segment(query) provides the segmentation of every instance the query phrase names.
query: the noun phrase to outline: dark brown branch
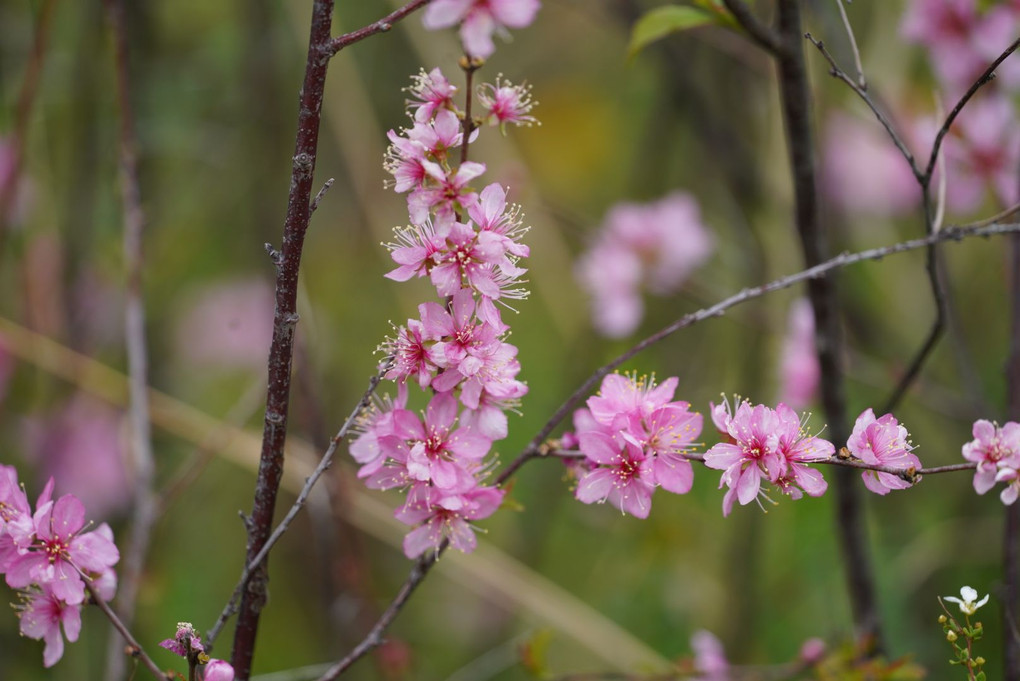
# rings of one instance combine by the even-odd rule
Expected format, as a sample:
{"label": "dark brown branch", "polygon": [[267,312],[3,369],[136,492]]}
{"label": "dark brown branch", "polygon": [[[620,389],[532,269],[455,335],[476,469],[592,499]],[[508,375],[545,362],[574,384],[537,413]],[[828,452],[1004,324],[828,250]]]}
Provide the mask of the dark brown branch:
{"label": "dark brown branch", "polygon": [[763,49],[773,55],[777,55],[782,48],[780,38],[772,29],[760,22],[747,5],[741,0],[723,0],[724,4],[740,26],[745,30],[751,39]]}
{"label": "dark brown branch", "polygon": [[[144,299],[142,284],[144,262],[143,241],[145,218],[141,205],[137,144],[132,98],[124,0],[104,0],[113,36],[117,95],[120,123],[119,138],[120,176],[123,229],[123,246],[126,274],[125,299],[125,345],[127,350],[129,390],[129,419],[131,427],[131,454],[134,472],[134,488],[131,526],[119,589],[117,607],[121,618],[129,627],[133,619],[135,603],[156,514],[156,498],[152,488],[155,470],[148,396],[148,361]],[[119,678],[123,675],[124,657],[116,652],[119,646],[116,638],[112,638],[108,647],[107,678]]]}
{"label": "dark brown branch", "polygon": [[[264,547],[271,531],[277,496],[283,472],[295,330],[298,319],[296,304],[301,255],[311,213],[311,194],[316,160],[322,101],[329,58],[335,51],[331,46],[331,29],[334,0],[315,0],[313,7],[305,74],[301,92],[287,210],[276,274],[276,301],[272,342],[268,364],[268,387],[261,453],[252,513],[247,523],[248,537],[245,564],[250,564]],[[238,681],[249,679],[260,615],[267,598],[267,562],[263,561],[252,577],[242,596],[234,640],[231,661]]]}
{"label": "dark brown branch", "polygon": [[271,549],[288,529],[293,520],[306,503],[314,485],[331,465],[334,456],[340,444],[344,440],[363,412],[369,407],[373,395],[391,363],[387,362],[370,380],[369,385],[359,402],[331,440],[318,465],[308,478],[294,503],[257,554],[246,565],[229,601],[214,625],[207,634],[206,641],[210,647],[215,641],[229,617],[237,611],[237,602],[255,570],[263,563]]}
{"label": "dark brown branch", "polygon": [[414,0],[376,22],[357,30],[332,39],[328,48],[328,55],[331,56],[348,46],[376,34],[389,31],[393,25],[415,11],[428,4],[433,0]]}
{"label": "dark brown branch", "polygon": [[126,654],[141,659],[143,663],[152,673],[156,678],[166,681],[172,681],[177,677],[173,671],[165,671],[159,668],[129,631],[128,627],[122,622],[110,607],[100,596],[87,578],[84,582],[91,601],[98,606],[127,644]]}

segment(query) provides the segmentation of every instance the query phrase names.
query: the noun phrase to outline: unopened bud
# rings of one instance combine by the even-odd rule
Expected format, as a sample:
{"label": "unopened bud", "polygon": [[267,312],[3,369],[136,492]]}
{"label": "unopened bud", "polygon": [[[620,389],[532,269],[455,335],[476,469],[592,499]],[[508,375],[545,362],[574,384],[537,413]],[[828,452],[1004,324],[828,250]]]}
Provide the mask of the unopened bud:
{"label": "unopened bud", "polygon": [[938,620],[939,624],[943,624],[947,622],[947,617],[944,615],[939,615]]}
{"label": "unopened bud", "polygon": [[974,659],[974,663],[978,666],[982,666],[985,662],[985,658],[984,658],[980,656]]}
{"label": "unopened bud", "polygon": [[947,632],[946,637],[947,641],[951,642],[955,642],[958,638],[956,633],[951,630]]}

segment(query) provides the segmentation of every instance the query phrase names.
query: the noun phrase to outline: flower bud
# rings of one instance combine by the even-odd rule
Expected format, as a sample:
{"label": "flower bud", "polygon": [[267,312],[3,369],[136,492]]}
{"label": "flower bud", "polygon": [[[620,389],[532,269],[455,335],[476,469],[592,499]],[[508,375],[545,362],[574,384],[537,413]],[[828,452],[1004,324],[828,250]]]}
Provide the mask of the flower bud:
{"label": "flower bud", "polygon": [[938,620],[939,624],[945,624],[947,621],[947,617],[943,614],[944,615],[939,615]]}
{"label": "flower bud", "polygon": [[946,633],[946,637],[947,641],[951,642],[955,642],[958,638],[956,633],[955,632],[950,630]]}

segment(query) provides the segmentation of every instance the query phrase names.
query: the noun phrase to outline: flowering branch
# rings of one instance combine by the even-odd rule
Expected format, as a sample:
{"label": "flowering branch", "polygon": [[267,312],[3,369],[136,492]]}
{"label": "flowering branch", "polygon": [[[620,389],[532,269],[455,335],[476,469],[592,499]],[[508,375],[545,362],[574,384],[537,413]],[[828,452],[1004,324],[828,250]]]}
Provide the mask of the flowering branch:
{"label": "flowering branch", "polygon": [[158,678],[162,680],[171,681],[177,677],[174,673],[160,669],[129,631],[127,627],[94,588],[89,580],[85,580],[84,583],[91,599],[111,622],[114,627],[128,645],[125,652],[131,656],[141,659],[144,665]]}
{"label": "flowering branch", "polygon": [[245,567],[231,597],[214,625],[208,632],[206,638],[207,649],[211,649],[213,643],[218,636],[229,617],[237,611],[237,602],[255,570],[260,566],[274,545],[289,528],[290,524],[307,501],[312,489],[326,470],[330,467],[337,448],[346,437],[361,415],[370,405],[371,399],[384,375],[391,365],[391,361],[386,361],[377,373],[370,379],[369,386],[359,402],[334,436],[316,468],[308,478],[294,503],[266,541],[263,547]]}
{"label": "flowering branch", "polygon": [[375,22],[358,30],[333,38],[330,42],[326,52],[327,56],[331,57],[344,48],[373,35],[389,31],[394,23],[399,21],[415,11],[428,4],[433,0],[413,0],[413,1]]}
{"label": "flowering branch", "polygon": [[997,223],[990,225],[976,223],[975,225],[949,226],[935,234],[883,247],[852,253],[845,252],[815,266],[756,287],[746,288],[708,307],[686,314],[658,332],[642,340],[594,372],[563,403],[518,456],[497,477],[497,485],[506,482],[527,460],[543,456],[543,444],[555,429],[592,391],[595,385],[605,376],[641,352],[678,331],[705,320],[721,316],[729,309],[740,304],[805,281],[825,276],[831,271],[865,261],[880,260],[893,255],[926,247],[932,244],[947,241],[959,241],[966,238],[1020,232],[1020,223]]}
{"label": "flowering branch", "polygon": [[[142,288],[144,213],[142,209],[138,166],[137,141],[131,98],[125,7],[122,0],[106,0],[105,4],[113,35],[117,93],[120,121],[119,137],[121,198],[124,228],[123,245],[126,270],[125,311],[125,344],[127,349],[129,388],[129,416],[131,427],[132,460],[135,480],[131,529],[121,582],[118,609],[123,620],[128,624],[132,621],[137,592],[156,515],[156,499],[152,488],[155,471],[148,397],[148,361],[144,299]],[[119,678],[123,671],[123,656],[116,654],[117,642],[112,637],[108,647],[107,674],[108,678]]]}

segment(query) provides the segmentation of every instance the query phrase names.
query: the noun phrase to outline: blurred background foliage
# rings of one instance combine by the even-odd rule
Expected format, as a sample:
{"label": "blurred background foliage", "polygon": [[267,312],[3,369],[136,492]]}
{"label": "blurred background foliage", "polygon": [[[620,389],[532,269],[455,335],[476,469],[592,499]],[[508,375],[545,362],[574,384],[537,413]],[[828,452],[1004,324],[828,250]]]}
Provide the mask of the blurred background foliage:
{"label": "blurred background foliage", "polygon": [[[153,388],[177,399],[155,420],[159,483],[173,488],[155,532],[138,606],[136,634],[162,666],[178,662],[156,646],[183,619],[204,630],[213,623],[240,572],[245,536],[236,512],[250,509],[268,349],[273,271],[262,244],[280,240],[310,8],[304,0],[129,2],[131,63],[146,215],[146,297]],[[801,269],[773,72],[765,56],[734,32],[711,27],[669,37],[628,60],[629,26],[654,3],[635,0],[548,0],[531,28],[513,32],[479,75],[532,83],[542,126],[500,134],[486,128],[472,153],[523,207],[530,225],[530,297],[509,320],[530,391],[498,450],[503,463],[513,458],[575,386],[632,341],[608,341],[595,334],[571,265],[615,202],[653,200],[679,187],[697,197],[718,250],[675,297],[649,299],[639,336],[740,289]],[[391,643],[349,672],[357,679],[527,679],[519,646],[548,636],[545,669],[553,674],[618,668],[641,671],[690,654],[689,635],[699,628],[717,633],[735,664],[791,660],[811,635],[839,646],[852,632],[831,497],[740,508],[723,520],[716,473],[698,468],[694,490],[683,498],[659,493],[647,522],[576,502],[557,462],[535,462],[522,469],[511,494],[521,508],[491,518],[478,555],[446,555],[391,629]],[[123,405],[118,377],[56,371],[39,357],[46,346],[26,329],[123,372],[121,223],[116,172],[116,114],[110,34],[99,2],[57,3],[25,146],[22,186],[0,253],[0,337],[14,359],[0,411],[0,461],[17,466],[33,498],[50,474],[124,537]],[[460,49],[452,32],[426,33],[414,16],[389,32],[343,51],[329,69],[316,182],[337,178],[311,223],[302,270],[290,469],[296,479],[349,412],[374,369],[376,344],[434,293],[424,283],[397,284],[381,277],[392,266],[380,242],[407,219],[404,198],[383,189],[385,131],[406,124],[403,87],[420,67],[441,66],[453,81]],[[410,564],[398,548],[402,530],[386,520],[398,497],[359,489],[345,461],[272,556],[271,599],[261,624],[256,674],[334,660],[357,642],[406,577]],[[969,474],[931,477],[911,491],[867,499],[867,517],[890,648],[949,679],[936,599],[968,584],[991,594],[981,648],[991,678],[1000,673],[998,588],[1002,507],[995,495],[975,496]],[[954,323],[896,416],[908,425],[924,465],[956,463],[975,417],[1005,420],[1003,367],[1008,346],[1004,240],[952,244],[945,252]],[[628,369],[680,378],[679,395],[704,413],[722,391],[769,403],[777,399],[779,352],[793,291],[767,296],[672,337],[634,360]],[[851,412],[880,404],[924,337],[934,313],[921,253],[841,271]],[[872,89],[910,111],[933,111],[933,80],[920,50],[896,37],[903,2],[855,3],[851,12]],[[108,628],[99,613],[88,611],[80,640],[54,669],[41,671],[41,643],[19,639],[14,615],[0,617],[0,675],[4,680],[101,678]],[[0,135],[10,135],[41,0],[6,0],[0,4]],[[823,208],[834,251],[894,243],[924,231],[919,211],[897,217],[828,200]],[[819,55],[809,51],[819,137],[837,113],[873,124],[850,92],[832,79]],[[852,64],[834,2],[807,2],[807,25],[848,68]],[[338,3],[335,33],[371,23],[395,5],[382,1]],[[211,442],[181,404],[257,437]],[[990,198],[979,211],[950,220],[985,217],[1000,209]],[[175,484],[197,461],[206,461],[200,477]],[[230,628],[215,650],[228,655]]]}

